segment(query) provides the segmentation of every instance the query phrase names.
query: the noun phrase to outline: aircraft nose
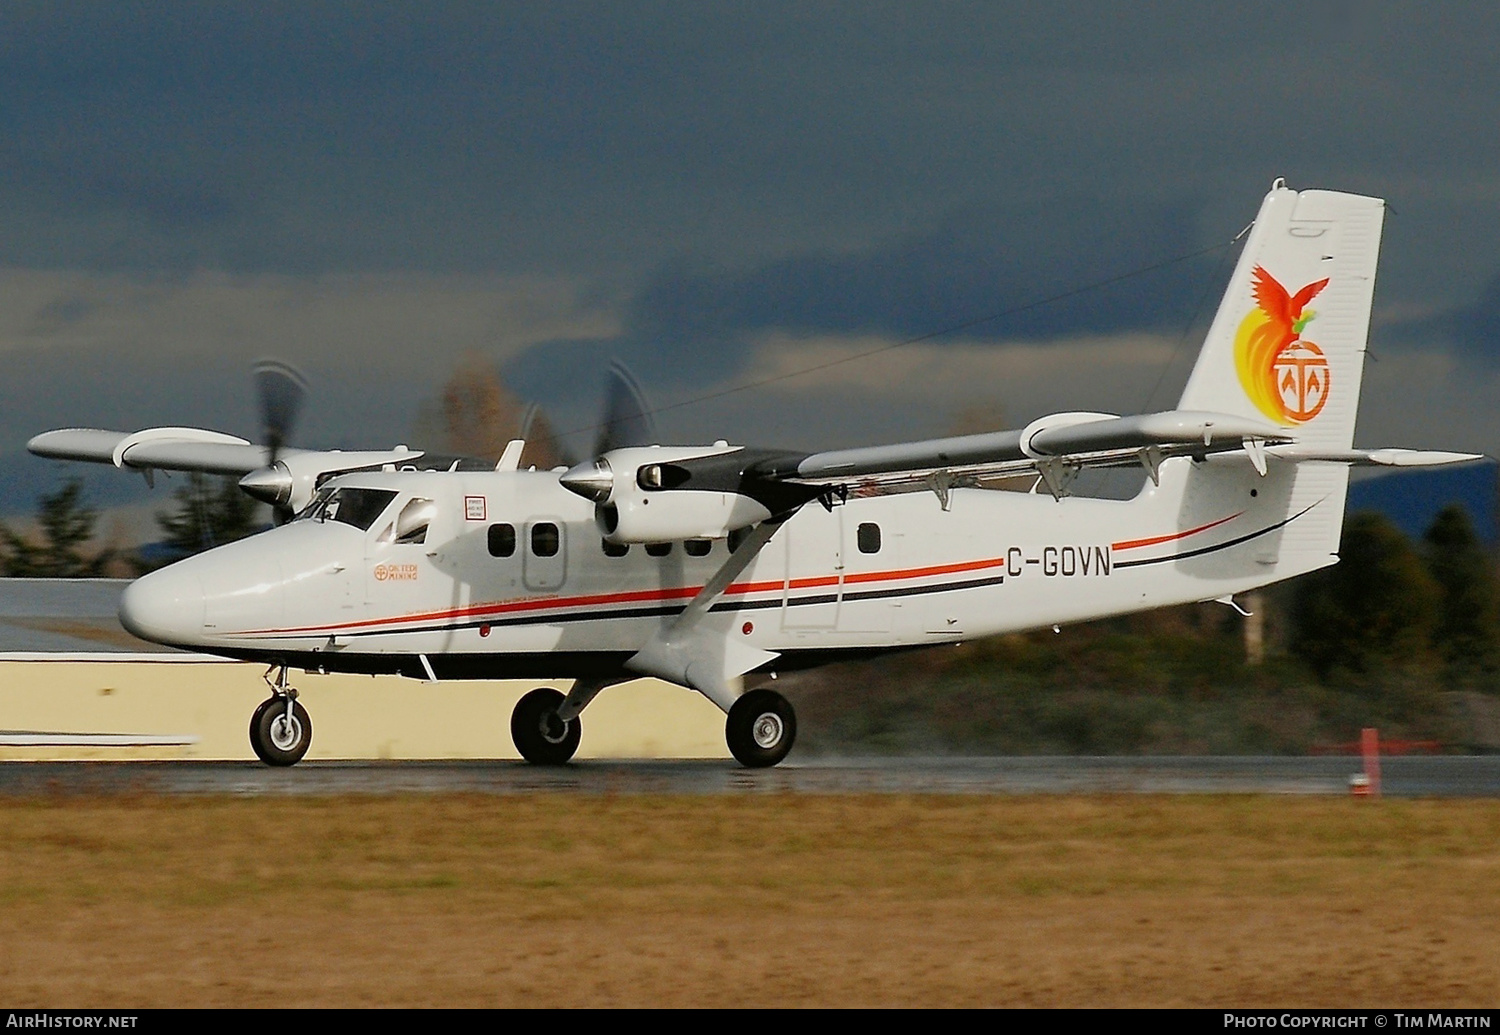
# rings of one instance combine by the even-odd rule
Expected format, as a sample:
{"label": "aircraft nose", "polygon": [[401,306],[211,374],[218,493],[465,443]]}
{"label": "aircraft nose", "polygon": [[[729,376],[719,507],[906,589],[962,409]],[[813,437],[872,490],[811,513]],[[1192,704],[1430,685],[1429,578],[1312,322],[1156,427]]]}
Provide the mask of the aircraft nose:
{"label": "aircraft nose", "polygon": [[139,578],[129,585],[122,596],[119,611],[119,618],[125,629],[141,639],[164,644],[189,644],[201,639],[204,621],[204,595],[201,581],[195,573],[167,568]]}

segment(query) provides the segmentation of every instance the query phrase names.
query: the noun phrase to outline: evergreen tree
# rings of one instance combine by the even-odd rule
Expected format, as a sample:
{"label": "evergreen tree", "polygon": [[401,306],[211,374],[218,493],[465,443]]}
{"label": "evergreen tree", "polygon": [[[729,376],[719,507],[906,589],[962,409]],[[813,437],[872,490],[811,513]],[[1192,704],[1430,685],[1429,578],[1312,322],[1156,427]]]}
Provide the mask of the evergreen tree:
{"label": "evergreen tree", "polygon": [[98,513],[82,504],[83,485],[79,479],[70,479],[61,489],[40,499],[39,523],[43,541],[35,543],[6,526],[0,524],[0,539],[5,551],[3,571],[9,577],[98,577],[114,553],[107,549],[90,556],[85,555],[83,547],[93,536]]}
{"label": "evergreen tree", "polygon": [[1325,678],[1338,669],[1361,675],[1375,675],[1384,670],[1416,668],[1431,661],[1431,634],[1436,618],[1441,591],[1408,538],[1380,514],[1362,513],[1349,516],[1344,525],[1339,564],[1307,576],[1297,590],[1291,648]]}
{"label": "evergreen tree", "polygon": [[241,490],[233,478],[217,478],[213,487],[208,476],[195,472],[188,475],[187,481],[173,493],[178,508],[175,513],[158,513],[157,522],[165,534],[164,543],[186,554],[195,553],[249,536],[262,529],[265,523],[258,519],[256,502]]}
{"label": "evergreen tree", "polygon": [[1441,591],[1437,622],[1433,632],[1434,646],[1448,663],[1456,668],[1473,670],[1493,667],[1497,659],[1497,626],[1500,622],[1500,599],[1493,562],[1476,535],[1466,508],[1453,503],[1440,512],[1424,535],[1428,569]]}

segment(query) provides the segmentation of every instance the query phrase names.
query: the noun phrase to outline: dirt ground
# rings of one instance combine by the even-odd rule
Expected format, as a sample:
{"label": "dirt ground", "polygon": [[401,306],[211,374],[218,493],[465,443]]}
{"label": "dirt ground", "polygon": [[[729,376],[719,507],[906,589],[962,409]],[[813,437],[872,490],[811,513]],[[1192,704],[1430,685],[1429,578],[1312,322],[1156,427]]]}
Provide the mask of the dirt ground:
{"label": "dirt ground", "polygon": [[1481,1007],[1500,1003],[1500,801],[1369,801],[1267,797],[916,797],[912,796],[540,797],[429,796],[321,799],[42,799],[0,802],[0,1003],[7,1007],[289,1006],[1114,1005]]}

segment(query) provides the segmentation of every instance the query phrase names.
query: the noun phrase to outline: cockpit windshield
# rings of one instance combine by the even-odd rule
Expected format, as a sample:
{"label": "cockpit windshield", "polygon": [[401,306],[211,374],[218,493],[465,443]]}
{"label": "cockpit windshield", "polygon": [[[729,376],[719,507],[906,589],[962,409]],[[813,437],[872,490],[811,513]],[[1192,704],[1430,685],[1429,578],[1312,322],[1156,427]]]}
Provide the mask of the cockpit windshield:
{"label": "cockpit windshield", "polygon": [[359,488],[346,486],[333,489],[327,488],[319,491],[310,505],[297,516],[296,520],[335,521],[353,526],[361,530],[368,530],[386,509],[397,494],[394,490]]}

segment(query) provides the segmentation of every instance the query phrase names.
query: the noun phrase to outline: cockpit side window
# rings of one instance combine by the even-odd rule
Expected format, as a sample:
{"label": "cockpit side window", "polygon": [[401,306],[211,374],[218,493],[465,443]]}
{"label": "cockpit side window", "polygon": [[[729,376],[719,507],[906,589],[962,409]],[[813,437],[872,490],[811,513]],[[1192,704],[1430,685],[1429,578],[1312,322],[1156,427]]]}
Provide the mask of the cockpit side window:
{"label": "cockpit side window", "polygon": [[395,491],[344,486],[333,490],[320,492],[313,502],[298,518],[322,521],[333,521],[350,525],[366,532],[387,508],[397,495]]}
{"label": "cockpit side window", "polygon": [[317,490],[309,504],[295,516],[293,520],[304,520],[311,519],[318,515],[333,493],[334,489],[325,487]]}

